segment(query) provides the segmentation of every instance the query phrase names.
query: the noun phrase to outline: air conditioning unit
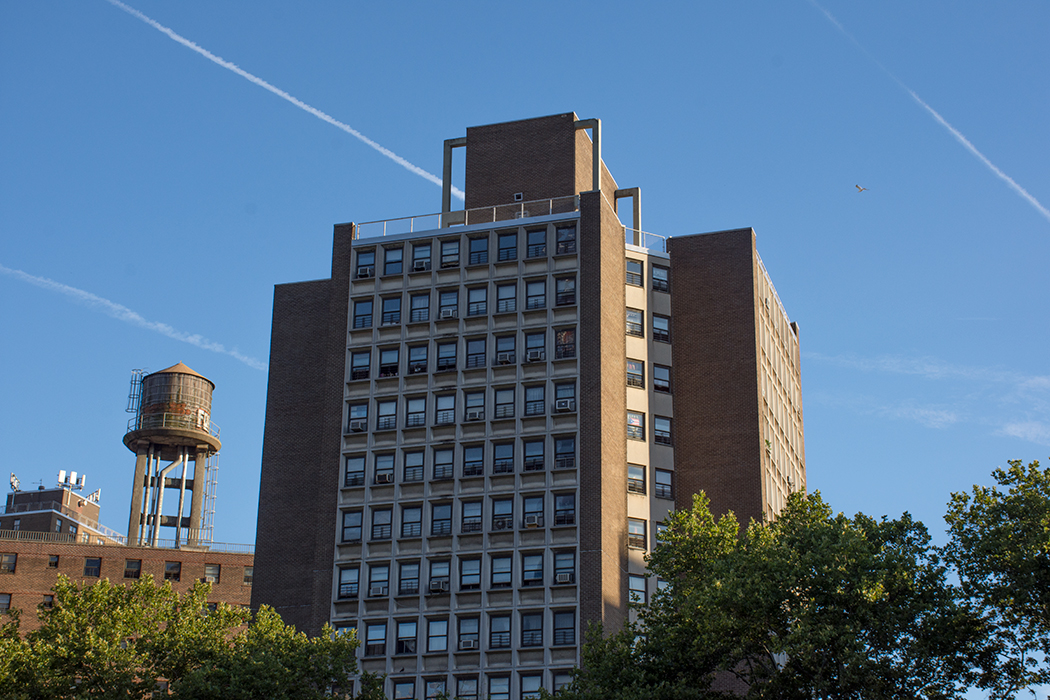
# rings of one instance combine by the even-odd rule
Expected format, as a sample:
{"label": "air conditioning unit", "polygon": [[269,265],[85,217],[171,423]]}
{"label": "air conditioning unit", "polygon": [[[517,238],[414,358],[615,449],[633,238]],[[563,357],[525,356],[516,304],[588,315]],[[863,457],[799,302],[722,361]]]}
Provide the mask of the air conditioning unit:
{"label": "air conditioning unit", "polygon": [[426,364],[410,364],[409,367],[409,373],[411,374],[422,373],[426,372],[427,368]]}
{"label": "air conditioning unit", "polygon": [[351,432],[363,432],[367,431],[367,420],[350,420],[349,427]]}
{"label": "air conditioning unit", "polygon": [[484,420],[485,415],[483,409],[476,409],[474,410],[470,410],[466,412],[466,421],[477,421]]}
{"label": "air conditioning unit", "polygon": [[387,586],[376,586],[371,586],[369,589],[369,596],[375,597],[376,596],[383,596],[387,594]]}
{"label": "air conditioning unit", "polygon": [[544,350],[528,350],[526,356],[527,361],[531,362],[536,361],[544,361]]}
{"label": "air conditioning unit", "polygon": [[555,403],[555,407],[556,411],[561,412],[569,412],[574,410],[574,399],[558,399]]}
{"label": "air conditioning unit", "polygon": [[376,473],[376,483],[383,484],[393,483],[394,480],[393,473],[389,472]]}
{"label": "air conditioning unit", "polygon": [[540,515],[525,515],[524,520],[525,527],[538,527],[540,523]]}
{"label": "air conditioning unit", "polygon": [[454,308],[445,308],[440,310],[440,319],[452,319],[457,318],[457,310]]}
{"label": "air conditioning unit", "polygon": [[431,581],[430,580],[429,589],[431,593],[443,593],[449,591],[449,582],[446,580],[435,580]]}
{"label": "air conditioning unit", "polygon": [[573,583],[573,579],[574,577],[573,573],[567,572],[556,574],[556,584],[568,584]]}
{"label": "air conditioning unit", "polygon": [[502,352],[497,354],[496,358],[497,364],[513,364],[515,359],[514,352]]}
{"label": "air conditioning unit", "polygon": [[363,266],[357,268],[357,273],[356,275],[358,279],[370,278],[374,277],[374,266]]}
{"label": "air conditioning unit", "polygon": [[414,261],[413,266],[413,271],[425,271],[431,269],[431,262],[428,258]]}
{"label": "air conditioning unit", "polygon": [[508,521],[503,518],[499,518],[493,520],[493,530],[503,530],[508,529]]}
{"label": "air conditioning unit", "polygon": [[460,650],[474,650],[478,648],[478,641],[473,639],[463,639],[465,640],[460,640],[459,645]]}

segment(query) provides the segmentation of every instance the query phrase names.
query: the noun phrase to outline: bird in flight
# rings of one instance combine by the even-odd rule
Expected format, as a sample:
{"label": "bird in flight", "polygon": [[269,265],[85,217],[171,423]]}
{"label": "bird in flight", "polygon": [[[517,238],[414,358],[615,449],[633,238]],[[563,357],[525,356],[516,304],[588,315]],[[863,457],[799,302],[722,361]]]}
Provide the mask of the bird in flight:
{"label": "bird in flight", "polygon": [[860,185],[856,185],[858,192],[862,192],[867,190],[868,188],[861,187]]}

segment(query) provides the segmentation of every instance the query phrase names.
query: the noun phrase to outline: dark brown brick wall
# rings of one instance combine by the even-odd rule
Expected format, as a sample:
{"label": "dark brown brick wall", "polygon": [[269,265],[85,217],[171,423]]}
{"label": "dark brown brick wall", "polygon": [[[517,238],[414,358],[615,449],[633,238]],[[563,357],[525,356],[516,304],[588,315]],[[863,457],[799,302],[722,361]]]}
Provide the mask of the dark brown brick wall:
{"label": "dark brown brick wall", "polygon": [[753,229],[743,229],[670,238],[673,361],[675,466],[678,483],[676,508],[690,508],[692,492],[705,491],[716,515],[732,510],[743,525],[763,517],[763,504],[755,297],[754,292],[755,242]]}
{"label": "dark brown brick wall", "polygon": [[331,279],[277,286],[275,290],[256,546],[257,572],[252,598],[253,608],[265,603],[274,607],[286,622],[314,635],[329,618],[336,520],[349,279],[351,224],[335,228]]}
{"label": "dark brown brick wall", "polygon": [[626,410],[624,313],[625,299],[622,228],[607,200],[598,193],[581,194],[580,239],[580,508],[580,623],[585,631],[588,622],[602,622],[607,632],[619,629],[626,619],[626,463]]}

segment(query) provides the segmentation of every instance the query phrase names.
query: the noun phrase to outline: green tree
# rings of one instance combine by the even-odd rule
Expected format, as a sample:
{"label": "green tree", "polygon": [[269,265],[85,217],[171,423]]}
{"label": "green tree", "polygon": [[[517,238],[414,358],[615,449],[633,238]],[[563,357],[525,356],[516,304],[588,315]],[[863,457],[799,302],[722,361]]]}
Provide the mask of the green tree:
{"label": "green tree", "polygon": [[987,626],[990,656],[984,660],[978,685],[990,690],[993,698],[1012,698],[1020,691],[1038,683],[1050,683],[1050,468],[1041,469],[1037,460],[1025,466],[1018,460],[1011,460],[1008,469],[997,469],[992,473],[997,486],[974,486],[972,493],[952,493],[947,518],[950,540],[944,551],[945,558],[957,570],[963,595]]}

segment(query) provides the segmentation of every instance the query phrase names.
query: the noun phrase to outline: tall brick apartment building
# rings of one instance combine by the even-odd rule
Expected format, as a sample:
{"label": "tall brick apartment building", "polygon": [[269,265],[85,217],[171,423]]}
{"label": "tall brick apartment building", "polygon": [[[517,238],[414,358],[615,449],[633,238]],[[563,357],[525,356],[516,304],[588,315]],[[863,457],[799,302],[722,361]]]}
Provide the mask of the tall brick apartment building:
{"label": "tall brick apartment building", "polygon": [[[430,216],[335,227],[331,278],[276,287],[252,604],[268,603],[299,628],[315,632],[326,622],[356,630],[362,642],[362,669],[388,673],[388,693],[395,698],[432,698],[443,690],[460,697],[523,698],[560,685],[577,662],[582,631],[590,620],[615,628],[626,620],[630,598],[645,599],[657,584],[645,579],[644,554],[655,544],[669,510],[689,506],[693,492],[706,491],[717,511],[733,510],[744,521],[775,515],[790,491],[805,488],[798,331],[789,320],[757,253],[752,229],[664,238],[624,228],[616,212],[623,198],[634,200],[633,225],[640,228],[639,190],[619,188],[600,160],[600,122],[565,114],[467,129],[466,137],[446,141],[443,212]],[[465,147],[465,210],[450,211],[451,151]]]}

